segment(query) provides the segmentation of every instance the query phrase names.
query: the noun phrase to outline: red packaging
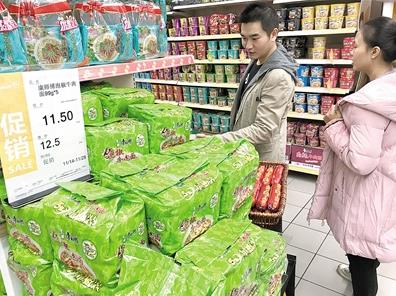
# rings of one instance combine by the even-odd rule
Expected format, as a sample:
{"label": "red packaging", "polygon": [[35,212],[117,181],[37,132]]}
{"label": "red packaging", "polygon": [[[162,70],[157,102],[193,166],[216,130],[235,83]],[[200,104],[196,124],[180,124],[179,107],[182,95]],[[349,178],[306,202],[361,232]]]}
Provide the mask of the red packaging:
{"label": "red packaging", "polygon": [[268,201],[268,209],[272,211],[277,211],[279,207],[280,201],[282,184],[275,184],[271,186],[271,188]]}
{"label": "red packaging", "polygon": [[217,20],[218,18],[218,24],[220,25],[225,24],[229,24],[229,17],[230,16],[226,15],[219,14]]}
{"label": "red packaging", "polygon": [[178,42],[177,45],[180,51],[187,51],[187,42]]}
{"label": "red packaging", "polygon": [[341,68],[340,71],[340,75],[341,73],[340,77],[343,78],[352,79],[352,81],[355,77],[355,73],[353,69],[354,68]]}
{"label": "red packaging", "polygon": [[229,34],[230,32],[229,25],[227,24],[220,24],[219,27],[219,33],[222,34]]}
{"label": "red packaging", "polygon": [[173,94],[173,86],[171,85],[167,85],[165,86],[166,92],[166,93],[174,95]]}
{"label": "red packaging", "polygon": [[324,78],[324,87],[327,88],[336,88],[337,86],[338,78]]}
{"label": "red packaging", "polygon": [[306,136],[310,138],[317,136],[318,134],[319,129],[319,125],[315,124],[309,123],[307,126]]}
{"label": "red packaging", "polygon": [[210,26],[209,31],[211,36],[212,35],[218,35],[220,33],[219,26],[215,25],[217,26]]}
{"label": "red packaging", "polygon": [[159,92],[157,91],[153,91],[154,96],[156,100],[159,100],[160,99]]}
{"label": "red packaging", "polygon": [[256,205],[256,207],[263,210],[267,209],[268,202],[270,194],[271,186],[268,184],[263,184],[260,189],[259,194],[258,192],[258,197]]}
{"label": "red packaging", "polygon": [[332,106],[333,105],[323,105],[322,103],[321,108],[321,113],[322,115],[326,115],[330,110]]}
{"label": "red packaging", "polygon": [[234,24],[236,22],[237,16],[235,14],[231,13],[230,13],[228,14],[227,15],[227,20],[228,24]]}
{"label": "red packaging", "polygon": [[298,128],[299,132],[305,134],[307,130],[307,124],[305,123],[300,123]]}
{"label": "red packaging", "polygon": [[327,78],[331,78],[338,79],[339,75],[339,70],[338,68],[330,67],[326,67],[324,70],[324,77]]}
{"label": "red packaging", "polygon": [[195,59],[197,56],[197,52],[195,48],[189,48],[187,52],[188,52],[189,55],[193,55]]}
{"label": "red packaging", "polygon": [[209,26],[218,26],[219,24],[219,14],[214,14],[210,16],[209,21]]}
{"label": "red packaging", "polygon": [[345,47],[349,47],[353,48],[355,44],[355,38],[353,37],[347,37],[343,39],[343,46]]}
{"label": "red packaging", "polygon": [[349,48],[342,48],[341,51],[341,58],[344,59],[351,60],[353,57],[353,51]]}
{"label": "red packaging", "polygon": [[286,152],[285,156],[287,163],[290,159],[291,153],[291,145],[286,145]]}
{"label": "red packaging", "polygon": [[166,90],[165,85],[160,84],[159,86],[158,84],[158,90],[160,93],[164,92],[162,93],[166,93]]}
{"label": "red packaging", "polygon": [[[193,41],[187,41],[186,44],[186,48],[187,50],[192,49],[196,49],[196,43]],[[180,46],[179,47],[180,49]]]}
{"label": "red packaging", "polygon": [[172,69],[170,68],[165,68],[164,71],[164,79],[167,80],[172,80],[173,76],[172,75]]}
{"label": "red packaging", "polygon": [[280,184],[281,182],[282,177],[284,169],[283,165],[276,165],[271,179],[271,184]]}
{"label": "red packaging", "polygon": [[152,79],[159,79],[158,76],[158,74],[156,70],[151,71],[151,75],[150,73]]}
{"label": "red packaging", "polygon": [[202,50],[197,50],[196,54],[196,58],[200,60],[202,60],[206,59],[206,51]]}
{"label": "red packaging", "polygon": [[164,80],[165,78],[163,77],[165,77],[164,73],[164,69],[159,69],[158,71],[157,69],[158,79]]}
{"label": "red packaging", "polygon": [[167,99],[166,92],[159,92],[159,99],[162,100],[166,100]]}
{"label": "red packaging", "polygon": [[198,50],[205,50],[206,52],[206,47],[207,43],[206,41],[196,41],[195,44],[195,48]]}
{"label": "red packaging", "polygon": [[256,180],[253,192],[254,205],[256,203],[258,196],[258,194],[262,185],[262,181],[265,173],[266,168],[264,165],[260,165],[258,169],[257,168],[257,173]]}
{"label": "red packaging", "polygon": [[343,89],[351,89],[353,87],[354,81],[353,79],[343,78],[341,78],[340,81],[340,88]]}
{"label": "red packaging", "polygon": [[152,91],[154,92],[158,92],[158,88],[159,89],[157,84],[152,84]]}
{"label": "red packaging", "polygon": [[273,166],[269,166],[266,170],[264,175],[263,178],[262,183],[265,184],[270,184],[270,182],[272,177],[273,171],[274,173],[274,168]]}
{"label": "red packaging", "polygon": [[313,148],[304,146],[292,145],[292,149],[291,160],[294,163],[299,163],[313,165],[320,166],[321,162],[323,158],[323,149],[319,148]]}
{"label": "red packaging", "polygon": [[335,97],[333,96],[323,95],[322,97],[321,95],[321,100],[322,104],[326,104],[333,105],[335,102]]}
{"label": "red packaging", "polygon": [[240,33],[240,24],[238,23],[234,23],[229,25],[230,32],[231,34],[235,34]]}
{"label": "red packaging", "polygon": [[304,133],[297,133],[294,135],[295,139],[295,143],[298,145],[306,145],[306,134]]}
{"label": "red packaging", "polygon": [[319,137],[311,137],[313,138],[308,138],[308,145],[311,147],[318,147],[320,146],[320,142]]}
{"label": "red packaging", "polygon": [[341,49],[335,48],[329,48],[331,49],[326,49],[326,58],[329,59],[340,59],[341,57]]}
{"label": "red packaging", "polygon": [[183,96],[182,89],[180,86],[173,86],[173,90],[174,98],[175,101],[179,102],[183,100]]}

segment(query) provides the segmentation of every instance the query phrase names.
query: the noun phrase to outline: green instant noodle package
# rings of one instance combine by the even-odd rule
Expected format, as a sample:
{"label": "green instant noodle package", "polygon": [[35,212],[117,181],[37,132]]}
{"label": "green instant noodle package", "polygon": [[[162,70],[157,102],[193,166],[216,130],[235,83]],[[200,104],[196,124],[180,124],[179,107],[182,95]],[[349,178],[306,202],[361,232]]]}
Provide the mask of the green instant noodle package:
{"label": "green instant noodle package", "polygon": [[80,87],[81,93],[87,92],[92,90],[96,90],[107,87],[112,87],[111,83],[103,81],[97,82],[91,81],[87,81],[89,82],[82,82],[80,83]]}
{"label": "green instant noodle package", "polygon": [[280,254],[285,254],[285,241],[278,233],[263,229],[250,223],[249,221],[240,221],[227,219],[223,219],[196,240],[176,253],[175,260],[183,265],[194,266],[200,268],[209,277],[216,281],[224,287],[224,295],[248,295],[259,288],[260,285],[271,281],[271,277],[264,272],[278,265],[283,267],[276,276],[278,286],[281,281],[281,277],[285,269],[285,259],[278,256],[274,259],[273,252]]}
{"label": "green instant noodle package", "polygon": [[51,245],[50,238],[47,229],[48,223],[44,215],[44,205],[43,200],[41,200],[17,209],[12,208],[3,198],[3,205],[6,218],[9,237],[21,242],[31,254],[38,256],[48,261],[53,261],[53,251]]}
{"label": "green instant noodle package", "polygon": [[139,199],[124,198],[125,194],[85,182],[67,182],[58,184],[62,187],[45,198],[45,214],[47,221],[51,221],[48,227],[55,258],[66,266],[83,274],[92,279],[105,283],[109,282],[119,269],[125,243],[130,240],[143,244],[147,244],[147,235],[145,223],[144,203]]}
{"label": "green instant noodle package", "polygon": [[[7,198],[7,194],[5,184],[3,177],[0,177],[0,200],[3,200]],[[0,202],[0,225],[2,225],[6,223],[6,218],[2,204]]]}
{"label": "green instant noodle package", "polygon": [[[155,155],[148,155],[136,160],[112,165],[101,174],[101,182],[103,186],[129,192],[133,195],[144,199],[150,241],[160,249],[164,254],[171,255],[203,233],[218,221],[219,210],[220,206],[219,199],[222,181],[222,176],[216,167],[207,165],[205,159],[187,160],[181,160],[173,157],[155,156],[157,164],[150,167],[145,163]],[[130,175],[126,173],[125,165],[130,167]]]}
{"label": "green instant noodle package", "polygon": [[188,142],[188,143],[171,148],[162,152],[163,154],[176,156],[180,158],[191,159],[206,157],[210,163],[216,165],[223,175],[224,178],[221,199],[221,203],[220,218],[247,218],[252,204],[253,192],[256,176],[256,171],[259,164],[259,159],[258,154],[253,145],[245,140],[224,143],[219,139],[215,137],[211,137]]}
{"label": "green instant noodle package", "polygon": [[88,150],[89,162],[91,169],[94,174],[98,174],[103,169],[110,163],[116,163],[136,158],[149,153],[149,144],[147,126],[146,124],[127,118],[118,118],[104,121],[96,124],[92,124],[86,127],[86,138]]}
{"label": "green instant noodle package", "polygon": [[93,92],[86,92],[81,94],[82,100],[83,111],[84,123],[87,124],[102,122],[103,120],[103,109],[101,104],[100,95],[92,93]]}
{"label": "green instant noodle package", "polygon": [[150,149],[150,153],[156,153],[173,146],[189,141],[192,112],[191,109],[183,107],[164,104],[153,104],[151,105],[130,105],[128,108],[128,117],[136,119],[149,125]]}
{"label": "green instant noodle package", "polygon": [[155,99],[154,94],[148,91],[143,89],[131,88],[120,88],[107,87],[95,90],[93,92],[101,95],[101,101],[103,109],[103,115],[105,120],[110,118],[121,117],[128,117],[128,106],[134,104],[154,104]]}
{"label": "green instant noodle package", "polygon": [[1,275],[1,272],[0,275],[0,295],[3,296],[7,295],[6,292],[6,291],[3,279]]}
{"label": "green instant noodle package", "polygon": [[20,279],[24,286],[24,295],[35,296],[46,296],[51,295],[50,290],[51,290],[50,281],[52,270],[52,262],[46,260],[38,256],[32,254],[18,241],[10,239],[10,248],[8,262],[10,269],[14,271],[17,277]]}

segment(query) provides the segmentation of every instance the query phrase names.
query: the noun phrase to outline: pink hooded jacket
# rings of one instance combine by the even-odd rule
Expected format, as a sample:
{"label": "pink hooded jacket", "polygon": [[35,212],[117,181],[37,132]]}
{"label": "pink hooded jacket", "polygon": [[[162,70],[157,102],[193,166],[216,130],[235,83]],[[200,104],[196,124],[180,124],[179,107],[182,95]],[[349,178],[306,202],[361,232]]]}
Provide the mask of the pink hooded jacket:
{"label": "pink hooded jacket", "polygon": [[328,125],[325,131],[325,135],[328,146],[325,150],[321,168],[308,219],[326,219],[336,239],[346,253],[372,259],[376,258],[381,262],[396,262],[396,72],[394,71],[367,84],[359,91],[344,98],[339,105],[344,119]]}

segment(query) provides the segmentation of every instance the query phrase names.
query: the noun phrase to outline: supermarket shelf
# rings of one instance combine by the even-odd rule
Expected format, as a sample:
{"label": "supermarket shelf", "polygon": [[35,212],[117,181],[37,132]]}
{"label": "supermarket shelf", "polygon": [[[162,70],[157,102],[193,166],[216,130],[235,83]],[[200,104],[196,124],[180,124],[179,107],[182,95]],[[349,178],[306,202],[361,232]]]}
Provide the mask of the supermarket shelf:
{"label": "supermarket shelf", "polygon": [[[340,59],[336,59],[332,60],[328,59],[296,59],[296,60],[299,64],[310,65],[352,65],[352,60]],[[197,60],[194,61],[197,63]]]}
{"label": "supermarket shelf", "polygon": [[357,31],[356,30],[355,28],[345,28],[341,29],[334,29],[314,30],[309,30],[289,31],[285,31],[279,32],[278,36],[281,37],[302,36],[307,36],[328,35],[334,35],[349,34],[353,34]]}
{"label": "supermarket shelf", "polygon": [[319,175],[319,170],[317,169],[309,168],[297,165],[291,164],[289,164],[288,167],[289,171],[294,171],[308,174],[315,175]]}
{"label": "supermarket shelf", "polygon": [[346,89],[336,88],[314,87],[296,87],[295,89],[295,93],[296,92],[313,93],[326,94],[345,95],[350,93],[350,90]]}
{"label": "supermarket shelf", "polygon": [[210,60],[204,59],[206,60],[201,60],[195,59],[195,64],[239,64],[248,64],[250,63],[250,59],[246,59],[242,60],[238,59],[218,59]]}
{"label": "supermarket shelf", "polygon": [[191,55],[179,55],[177,56],[169,56],[162,58],[146,60],[141,60],[128,63],[114,64],[103,65],[83,67],[78,69],[79,73],[80,81],[85,81],[89,80],[100,79],[130,74],[139,72],[150,71],[158,69],[168,68],[181,66],[185,65],[194,64],[194,57]]}
{"label": "supermarket shelf", "polygon": [[228,106],[222,107],[216,105],[206,104],[199,104],[187,102],[179,102],[163,100],[157,100],[154,102],[161,104],[169,104],[182,106],[191,108],[196,109],[201,109],[217,111],[226,111],[230,112],[231,111],[231,107]]}
{"label": "supermarket shelf", "polygon": [[167,11],[167,16],[184,16],[182,17],[186,16],[186,14],[180,11]]}
{"label": "supermarket shelf", "polygon": [[303,113],[293,112],[289,112],[288,114],[288,118],[306,119],[311,120],[323,121],[323,118],[324,116],[320,114],[315,114]]}
{"label": "supermarket shelf", "polygon": [[[305,3],[310,2],[331,2],[331,0],[273,0],[273,3],[274,5],[279,4],[295,4],[305,2]],[[340,2],[338,0],[336,1]]]}
{"label": "supermarket shelf", "polygon": [[167,80],[155,79],[151,79],[135,78],[135,82],[148,83],[160,84],[171,85],[176,85],[180,82],[179,81],[173,80]]}
{"label": "supermarket shelf", "polygon": [[195,9],[206,8],[224,6],[235,5],[239,5],[244,4],[250,2],[257,2],[257,0],[231,0],[227,1],[223,1],[207,3],[196,4],[184,5],[175,6],[174,5],[173,10],[182,10]]}
{"label": "supermarket shelf", "polygon": [[238,32],[238,34],[229,34],[209,35],[195,36],[175,37],[168,37],[168,41],[190,41],[207,40],[211,40],[230,39],[237,39],[241,38],[241,36]]}

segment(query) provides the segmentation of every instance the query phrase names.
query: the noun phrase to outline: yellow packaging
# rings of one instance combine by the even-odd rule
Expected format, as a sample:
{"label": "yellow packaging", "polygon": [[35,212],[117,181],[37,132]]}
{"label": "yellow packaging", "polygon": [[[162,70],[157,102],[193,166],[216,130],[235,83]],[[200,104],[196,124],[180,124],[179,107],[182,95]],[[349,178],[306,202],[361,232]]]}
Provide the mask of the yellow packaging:
{"label": "yellow packaging", "polygon": [[326,46],[327,37],[314,37],[313,40],[313,47],[316,48],[325,48]]}
{"label": "yellow packaging", "polygon": [[314,28],[314,18],[305,18],[307,19],[302,19],[301,22],[302,26],[302,30],[313,30]]}
{"label": "yellow packaging", "polygon": [[358,26],[358,16],[356,15],[352,15],[350,16],[346,16],[345,19],[345,28],[357,28]]}
{"label": "yellow packaging", "polygon": [[324,59],[325,57],[325,48],[313,48],[312,51],[312,58],[315,59]]}
{"label": "yellow packaging", "polygon": [[360,3],[358,2],[354,3],[348,3],[347,6],[347,15],[349,16],[358,15],[360,11]]}
{"label": "yellow packaging", "polygon": [[331,16],[334,17],[338,16],[339,17],[344,16],[345,9],[346,5],[345,3],[341,4],[332,4],[331,7]]}
{"label": "yellow packaging", "polygon": [[341,29],[343,27],[344,17],[342,16],[333,16],[329,18],[329,28],[332,29]]}
{"label": "yellow packaging", "polygon": [[315,18],[315,30],[321,30],[328,29],[328,25],[329,19],[328,17],[323,17],[319,18]]}
{"label": "yellow packaging", "polygon": [[315,15],[317,18],[322,17],[328,17],[329,15],[330,5],[317,5],[316,7],[315,5],[316,15]]}
{"label": "yellow packaging", "polygon": [[302,17],[305,18],[314,18],[315,14],[315,9],[312,5],[311,7],[303,7],[302,10]]}
{"label": "yellow packaging", "polygon": [[307,55],[308,59],[313,59],[313,48],[308,48]]}

